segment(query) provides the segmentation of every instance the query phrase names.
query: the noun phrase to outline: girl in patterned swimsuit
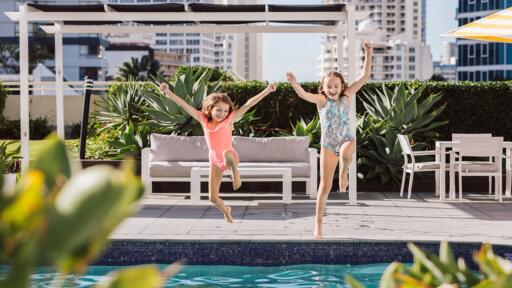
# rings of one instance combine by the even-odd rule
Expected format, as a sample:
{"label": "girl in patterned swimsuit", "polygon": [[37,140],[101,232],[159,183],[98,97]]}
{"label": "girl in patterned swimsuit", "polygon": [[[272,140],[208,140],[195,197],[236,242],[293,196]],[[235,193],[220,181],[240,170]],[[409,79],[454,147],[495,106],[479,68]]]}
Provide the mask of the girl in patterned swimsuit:
{"label": "girl in patterned swimsuit", "polygon": [[305,100],[316,104],[320,118],[321,128],[320,171],[320,180],[316,205],[316,217],[314,235],[314,239],[322,239],[322,222],[323,214],[328,196],[332,186],[332,182],[336,167],[339,163],[340,167],[339,172],[339,190],[345,192],[348,185],[348,169],[352,160],[356,145],[353,131],[350,131],[349,120],[349,112],[351,104],[356,93],[370,77],[371,73],[371,45],[367,42],[363,44],[365,52],[365,58],[362,75],[357,78],[355,82],[347,86],[342,75],[337,72],[329,72],[321,79],[320,84],[319,93],[315,94],[307,92],[301,87],[291,72],[287,73],[287,78],[298,95]]}
{"label": "girl in patterned swimsuit", "polygon": [[240,177],[238,171],[239,156],[232,146],[232,133],[234,122],[240,120],[245,113],[265,97],[276,89],[275,84],[270,84],[259,94],[251,98],[242,106],[238,109],[235,109],[233,103],[227,95],[222,93],[213,93],[204,98],[202,104],[202,110],[197,110],[171,91],[166,83],[160,84],[160,90],[195,119],[201,123],[209,150],[210,171],[209,184],[209,199],[224,215],[225,220],[229,223],[233,223],[230,207],[224,204],[224,202],[219,196],[219,191],[223,173],[228,167],[232,172],[233,178],[233,190],[238,189],[241,185]]}

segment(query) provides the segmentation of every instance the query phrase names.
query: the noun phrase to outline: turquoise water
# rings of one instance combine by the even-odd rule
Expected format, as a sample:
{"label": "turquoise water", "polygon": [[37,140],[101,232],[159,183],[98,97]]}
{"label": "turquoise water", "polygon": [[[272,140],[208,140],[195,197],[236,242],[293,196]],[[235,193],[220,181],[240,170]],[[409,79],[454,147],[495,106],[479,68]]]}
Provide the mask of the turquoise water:
{"label": "turquoise water", "polygon": [[[238,266],[204,265],[194,265],[186,266],[176,275],[169,279],[164,287],[268,287],[291,288],[320,287],[345,287],[343,277],[349,273],[368,287],[378,287],[378,281],[388,264],[371,264],[369,265],[299,265],[272,267]],[[68,276],[63,287],[89,287],[98,282],[108,279],[107,273],[123,267],[109,266],[92,266],[84,276]],[[40,269],[32,276],[31,287],[43,288],[50,287],[51,281],[56,275],[53,271],[46,269]],[[1,274],[5,275],[6,270],[5,266],[0,268]]]}

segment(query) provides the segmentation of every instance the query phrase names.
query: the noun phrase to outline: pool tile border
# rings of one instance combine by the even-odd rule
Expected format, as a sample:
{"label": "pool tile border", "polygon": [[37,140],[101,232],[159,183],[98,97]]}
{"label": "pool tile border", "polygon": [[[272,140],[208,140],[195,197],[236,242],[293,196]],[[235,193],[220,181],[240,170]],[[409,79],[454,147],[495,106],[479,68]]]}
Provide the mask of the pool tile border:
{"label": "pool tile border", "polygon": [[[412,262],[412,255],[407,248],[407,242],[401,241],[255,241],[243,240],[239,241],[151,240],[112,240],[101,258],[94,265],[133,265],[149,263],[169,264],[179,260],[188,265],[231,265],[254,266],[276,266],[306,264],[354,264],[389,263],[393,261]],[[470,266],[474,267],[472,259],[473,253],[481,248],[481,243],[471,243],[451,242],[450,245],[456,257],[463,257]],[[512,261],[512,246],[506,245],[493,245],[493,251],[497,254]],[[439,250],[439,242],[429,242],[415,241],[414,243],[425,250],[437,254]]]}

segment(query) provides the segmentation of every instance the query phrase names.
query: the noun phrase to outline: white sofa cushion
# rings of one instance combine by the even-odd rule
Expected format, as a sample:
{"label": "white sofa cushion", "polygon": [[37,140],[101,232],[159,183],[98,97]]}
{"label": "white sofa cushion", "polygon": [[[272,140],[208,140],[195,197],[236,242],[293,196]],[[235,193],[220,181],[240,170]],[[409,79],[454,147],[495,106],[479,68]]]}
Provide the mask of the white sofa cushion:
{"label": "white sofa cushion", "polygon": [[309,154],[308,150],[309,142],[309,137],[266,137],[265,138],[233,136],[233,148],[238,152],[241,162],[309,162]]}
{"label": "white sofa cushion", "polygon": [[151,151],[149,160],[150,162],[163,161],[208,161],[208,150],[204,136],[182,136],[158,134],[154,133],[151,136]]}

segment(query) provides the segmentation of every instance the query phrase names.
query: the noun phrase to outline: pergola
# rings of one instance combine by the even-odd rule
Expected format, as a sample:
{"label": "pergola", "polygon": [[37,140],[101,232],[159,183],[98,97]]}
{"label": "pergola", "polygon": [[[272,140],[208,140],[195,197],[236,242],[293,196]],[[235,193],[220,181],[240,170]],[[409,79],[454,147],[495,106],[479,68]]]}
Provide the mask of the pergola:
{"label": "pergola", "polygon": [[[49,23],[41,26],[46,33],[55,34],[56,114],[57,134],[64,140],[63,57],[63,33],[164,33],[168,32],[181,33],[193,32],[198,33],[332,33],[337,35],[338,47],[342,47],[343,34],[347,35],[348,39],[355,39],[354,8],[343,4],[319,5],[278,5],[266,4],[244,5],[231,5],[196,3],[182,4],[174,3],[152,4],[103,4],[81,5],[53,5],[30,3],[25,3],[18,12],[4,12],[11,20],[19,22],[20,74],[20,121],[22,161],[22,170],[26,170],[29,162],[29,83],[28,26],[29,22]],[[348,41],[348,80],[353,82],[356,62],[356,42]],[[356,160],[350,166],[349,193],[350,203],[354,204],[357,198],[356,189]],[[353,100],[350,118],[352,131],[356,131],[355,117],[355,102]],[[343,67],[343,47],[336,51],[339,70]]]}

